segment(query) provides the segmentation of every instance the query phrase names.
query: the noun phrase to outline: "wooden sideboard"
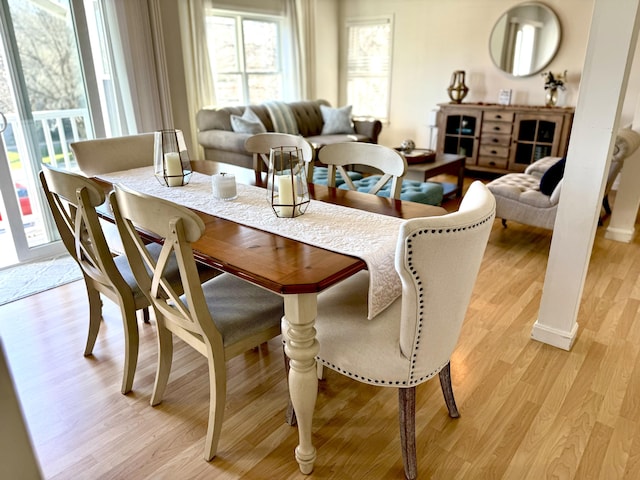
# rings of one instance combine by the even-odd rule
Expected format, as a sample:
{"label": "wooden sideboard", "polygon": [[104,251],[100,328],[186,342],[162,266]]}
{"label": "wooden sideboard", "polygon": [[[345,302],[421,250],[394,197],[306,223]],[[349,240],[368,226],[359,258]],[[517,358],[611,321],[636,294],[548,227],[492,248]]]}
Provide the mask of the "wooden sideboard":
{"label": "wooden sideboard", "polygon": [[573,107],[545,107],[518,105],[510,106],[484,103],[439,104],[437,153],[452,153],[466,156],[466,168],[470,170],[500,173],[521,172],[534,161],[546,156],[564,156],[567,150],[574,112]]}

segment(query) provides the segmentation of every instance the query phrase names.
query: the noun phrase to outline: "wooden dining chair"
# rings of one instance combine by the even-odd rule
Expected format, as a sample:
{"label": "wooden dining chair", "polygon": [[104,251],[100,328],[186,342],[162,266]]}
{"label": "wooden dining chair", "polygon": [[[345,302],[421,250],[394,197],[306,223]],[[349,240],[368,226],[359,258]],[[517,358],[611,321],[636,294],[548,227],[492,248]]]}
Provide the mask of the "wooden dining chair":
{"label": "wooden dining chair", "polygon": [[[151,405],[158,405],[162,400],[171,368],[173,352],[173,335],[177,336],[207,358],[209,374],[210,400],[209,417],[205,443],[204,458],[209,462],[216,454],[223,420],[226,397],[226,360],[280,335],[280,323],[284,313],[283,299],[279,296],[230,274],[224,273],[201,285],[197,275],[191,244],[201,237],[205,228],[203,221],[187,208],[165,200],[139,193],[117,185],[110,195],[110,201],[135,277],[152,302],[158,325],[158,364]],[[163,248],[157,261],[149,256],[136,228],[153,233],[164,239]],[[184,292],[182,296],[171,285],[166,277],[166,259],[173,255],[177,258]]]}
{"label": "wooden dining chair", "polygon": [[253,160],[254,170],[259,173],[265,170],[269,163],[269,155],[272,148],[284,146],[291,146],[301,148],[303,159],[306,163],[307,167],[307,179],[312,178],[313,172],[313,168],[314,150],[311,144],[300,135],[298,135],[270,132],[252,135],[245,142],[245,148],[248,152],[253,154]]}
{"label": "wooden dining chair", "polygon": [[[416,386],[438,375],[450,417],[459,417],[452,389],[449,362],[459,336],[495,216],[495,199],[481,182],[474,182],[463,199],[458,211],[442,216],[411,219],[401,224],[394,265],[402,283],[402,296],[371,320],[367,320],[368,271],[363,271],[319,294],[315,327],[319,344],[318,364],[361,382],[377,386],[397,388],[399,393],[399,415],[402,452],[406,477],[413,480],[417,474],[415,429],[415,404]],[[283,332],[289,331],[285,323]]]}
{"label": "wooden dining chair", "polygon": [[[113,301],[120,307],[123,321],[125,343],[124,370],[121,391],[124,395],[131,391],[137,363],[139,344],[139,335],[136,314],[138,310],[146,309],[149,305],[147,298],[138,286],[125,256],[113,256],[107,244],[96,209],[105,202],[105,192],[94,181],[78,174],[44,165],[40,175],[40,179],[58,231],[67,250],[79,265],[82,271],[89,302],[89,331],[84,356],[91,355],[98,335],[102,318],[102,307],[101,294]],[[179,285],[179,277],[176,261],[172,259],[167,274],[173,283]],[[151,256],[156,257],[160,254],[161,246],[149,243],[147,250]],[[200,270],[203,280],[210,278],[218,272],[201,266]]]}
{"label": "wooden dining chair", "polygon": [[407,169],[407,163],[405,157],[396,150],[377,144],[354,142],[343,142],[323,146],[318,153],[319,162],[328,166],[328,184],[331,188],[336,186],[336,174],[340,173],[345,182],[342,188],[347,188],[351,190],[359,190],[358,185],[359,180],[352,180],[349,176],[345,167],[362,165],[376,169],[382,175],[376,175],[376,180],[368,188],[366,193],[377,194],[389,183],[390,197],[400,199],[403,178]]}

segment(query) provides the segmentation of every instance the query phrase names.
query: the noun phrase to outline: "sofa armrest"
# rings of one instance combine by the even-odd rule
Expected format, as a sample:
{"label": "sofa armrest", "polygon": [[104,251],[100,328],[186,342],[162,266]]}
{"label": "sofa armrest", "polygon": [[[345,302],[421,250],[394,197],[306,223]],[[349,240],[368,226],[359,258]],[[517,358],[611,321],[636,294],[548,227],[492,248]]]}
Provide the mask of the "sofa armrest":
{"label": "sofa armrest", "polygon": [[354,119],[353,120],[355,132],[366,136],[370,138],[372,143],[378,143],[378,138],[380,133],[382,129],[382,124],[380,120],[374,119]]}

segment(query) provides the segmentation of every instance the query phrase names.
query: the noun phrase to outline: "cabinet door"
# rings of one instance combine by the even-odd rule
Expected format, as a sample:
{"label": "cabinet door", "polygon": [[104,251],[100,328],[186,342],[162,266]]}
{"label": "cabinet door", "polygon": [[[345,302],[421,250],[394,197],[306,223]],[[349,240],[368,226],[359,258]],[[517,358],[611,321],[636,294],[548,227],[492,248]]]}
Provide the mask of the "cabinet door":
{"label": "cabinet door", "polygon": [[441,112],[438,136],[438,153],[450,153],[459,155],[463,155],[467,157],[467,164],[475,164],[477,155],[481,118],[481,112],[470,110],[461,110],[463,109],[449,110],[446,109]]}
{"label": "cabinet door", "polygon": [[558,156],[564,117],[560,115],[516,114],[513,138],[513,146],[509,160],[508,169],[515,172],[523,172],[529,164],[546,156]]}

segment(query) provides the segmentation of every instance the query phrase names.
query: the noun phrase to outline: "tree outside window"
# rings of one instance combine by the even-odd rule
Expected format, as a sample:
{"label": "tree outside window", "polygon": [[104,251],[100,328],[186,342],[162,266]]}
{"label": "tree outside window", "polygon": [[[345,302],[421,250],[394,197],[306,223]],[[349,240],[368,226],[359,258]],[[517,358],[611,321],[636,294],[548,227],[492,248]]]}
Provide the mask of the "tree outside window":
{"label": "tree outside window", "polygon": [[208,47],[212,69],[217,105],[234,105],[257,104],[268,100],[281,99],[283,90],[283,80],[281,54],[281,24],[279,19],[270,17],[256,17],[239,14],[235,15],[217,13],[208,15],[206,20]]}

